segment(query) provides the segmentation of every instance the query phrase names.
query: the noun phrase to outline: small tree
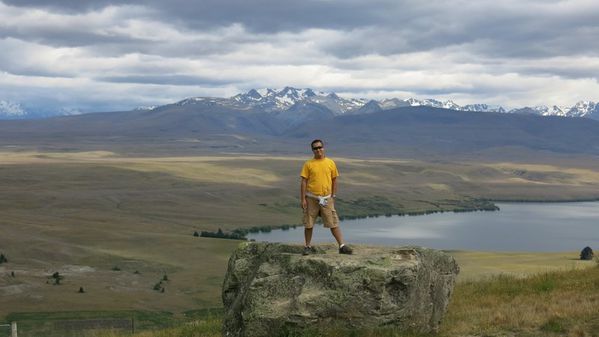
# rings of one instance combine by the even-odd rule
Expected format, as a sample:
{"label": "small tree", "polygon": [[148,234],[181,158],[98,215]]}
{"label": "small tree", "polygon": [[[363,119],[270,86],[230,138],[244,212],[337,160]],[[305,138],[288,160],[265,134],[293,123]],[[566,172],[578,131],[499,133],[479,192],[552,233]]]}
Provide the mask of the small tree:
{"label": "small tree", "polygon": [[9,262],[8,261],[8,260],[4,254],[2,254],[4,253],[0,254],[0,264],[5,263]]}
{"label": "small tree", "polygon": [[162,280],[164,281],[168,281],[168,277],[166,274],[164,275]]}
{"label": "small tree", "polygon": [[198,237],[201,235],[196,231],[194,231],[193,235],[194,237]]}
{"label": "small tree", "polygon": [[78,293],[85,293],[85,291],[83,287],[80,287]]}
{"label": "small tree", "polygon": [[159,291],[162,287],[162,284],[163,283],[159,282],[155,284],[153,288],[153,290]]}
{"label": "small tree", "polygon": [[64,278],[64,277],[59,274],[59,272],[56,272],[52,274],[51,278],[54,279],[54,285],[60,285],[61,280]]}

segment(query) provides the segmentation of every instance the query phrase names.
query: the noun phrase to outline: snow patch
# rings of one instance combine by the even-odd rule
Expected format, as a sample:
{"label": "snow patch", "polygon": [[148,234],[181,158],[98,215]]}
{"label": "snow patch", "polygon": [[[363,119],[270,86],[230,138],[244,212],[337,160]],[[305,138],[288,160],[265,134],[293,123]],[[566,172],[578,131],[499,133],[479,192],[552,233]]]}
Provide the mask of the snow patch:
{"label": "snow patch", "polygon": [[27,115],[27,111],[21,106],[21,104],[14,102],[2,100],[0,100],[0,116],[16,117],[23,116]]}

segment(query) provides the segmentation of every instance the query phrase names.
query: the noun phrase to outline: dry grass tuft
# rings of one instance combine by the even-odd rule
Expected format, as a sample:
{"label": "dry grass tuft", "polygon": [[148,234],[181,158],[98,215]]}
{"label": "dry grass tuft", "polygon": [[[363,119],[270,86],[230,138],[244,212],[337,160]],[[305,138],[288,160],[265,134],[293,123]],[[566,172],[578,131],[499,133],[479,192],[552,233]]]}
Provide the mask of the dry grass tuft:
{"label": "dry grass tuft", "polygon": [[544,273],[523,279],[503,275],[494,277],[484,281],[463,282],[456,287],[442,329],[442,335],[457,336],[475,333],[494,333],[505,331],[541,332],[582,336],[592,333],[593,321],[599,319],[599,268],[586,268],[588,269]]}

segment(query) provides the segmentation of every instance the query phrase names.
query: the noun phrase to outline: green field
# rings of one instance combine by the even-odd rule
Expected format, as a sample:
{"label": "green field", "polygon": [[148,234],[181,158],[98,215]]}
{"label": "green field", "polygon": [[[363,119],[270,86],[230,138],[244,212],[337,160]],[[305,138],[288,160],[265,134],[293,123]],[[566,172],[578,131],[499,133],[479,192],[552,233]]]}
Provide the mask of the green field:
{"label": "green field", "polygon": [[[11,313],[98,312],[168,312],[178,319],[190,310],[220,307],[220,288],[229,255],[239,242],[231,240],[201,238],[192,236],[194,231],[243,228],[299,223],[299,169],[306,158],[240,155],[180,157],[132,157],[104,151],[63,153],[21,152],[0,152],[0,250],[10,261],[0,265],[0,321]],[[561,161],[555,164],[536,163],[419,161],[406,159],[375,159],[335,158],[340,171],[338,208],[342,217],[475,209],[490,204],[485,199],[566,201],[599,199],[599,170],[589,162]],[[542,254],[519,253],[452,252],[462,267],[460,282],[484,279],[490,275],[505,274],[523,275],[557,269],[572,269],[585,265],[575,262],[578,252]],[[59,285],[54,285],[51,276],[55,271],[64,277]],[[166,275],[168,280],[161,283],[158,291],[153,289]],[[82,286],[86,293],[77,293]]]}

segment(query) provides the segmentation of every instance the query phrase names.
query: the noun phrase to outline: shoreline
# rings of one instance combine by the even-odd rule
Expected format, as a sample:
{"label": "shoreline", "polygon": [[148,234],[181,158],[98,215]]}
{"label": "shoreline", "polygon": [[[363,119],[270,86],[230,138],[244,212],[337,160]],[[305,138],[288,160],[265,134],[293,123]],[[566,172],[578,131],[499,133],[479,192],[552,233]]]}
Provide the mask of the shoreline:
{"label": "shoreline", "polygon": [[[517,200],[495,199],[477,199],[475,200],[492,203],[487,207],[463,208],[449,209],[445,210],[433,209],[419,211],[392,213],[380,213],[356,216],[340,216],[339,221],[356,220],[382,217],[405,216],[422,216],[440,213],[456,213],[485,212],[490,212],[501,211],[500,207],[495,203],[511,203],[515,204],[538,203],[547,203],[547,204],[587,202],[599,202],[599,197],[597,198],[588,198],[572,200]],[[296,223],[292,224],[268,225],[258,225],[236,228],[230,231],[230,233],[243,233],[245,237],[249,233],[266,233],[275,230],[288,230],[303,226],[301,223]]]}
{"label": "shoreline", "polygon": [[581,199],[563,200],[549,200],[531,199],[522,200],[524,199],[517,200],[509,199],[482,199],[494,203],[565,203],[588,202],[599,202],[599,197],[594,198],[585,198]]}

